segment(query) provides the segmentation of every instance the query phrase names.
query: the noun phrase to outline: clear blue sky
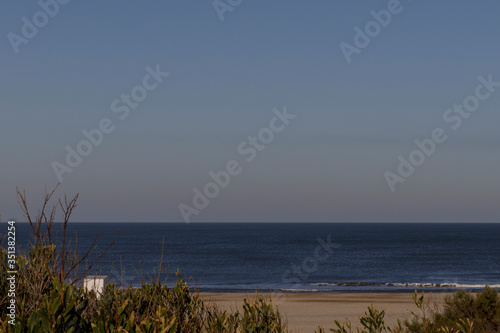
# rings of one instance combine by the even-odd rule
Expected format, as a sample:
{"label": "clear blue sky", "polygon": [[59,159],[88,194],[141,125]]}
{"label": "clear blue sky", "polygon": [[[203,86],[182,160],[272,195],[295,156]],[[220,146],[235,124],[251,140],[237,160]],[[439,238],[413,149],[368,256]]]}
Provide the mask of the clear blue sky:
{"label": "clear blue sky", "polygon": [[[401,1],[402,9],[348,64],[338,44],[345,42],[354,45],[355,25],[363,29],[373,18],[369,11],[386,9],[389,1],[244,1],[220,20],[211,1],[72,1],[59,7],[59,12],[15,53],[7,34],[22,34],[23,16],[30,21],[41,8],[37,1],[5,1],[0,4],[0,134],[0,215],[23,220],[15,195],[16,186],[26,189],[36,210],[44,186],[53,187],[58,181],[51,165],[53,161],[65,162],[66,146],[74,147],[85,138],[81,131],[95,129],[102,118],[110,118],[116,128],[70,173],[66,173],[57,195],[81,193],[73,221],[183,221],[178,204],[192,205],[194,187],[201,188],[211,180],[208,172],[223,170],[229,160],[237,160],[243,170],[191,221],[469,221],[500,221],[499,133],[500,119],[500,87],[455,131],[442,118],[446,110],[475,92],[479,75],[500,81],[499,3],[495,1]],[[385,171],[397,172],[399,155],[406,157],[416,148],[414,140],[429,138],[433,129],[443,128],[449,138],[403,183],[398,183],[392,193],[384,176]],[[157,66],[170,73],[124,121],[109,108],[112,102],[142,82],[147,66]],[[269,125],[273,108],[282,109],[297,115],[250,164],[237,150],[239,144]]]}

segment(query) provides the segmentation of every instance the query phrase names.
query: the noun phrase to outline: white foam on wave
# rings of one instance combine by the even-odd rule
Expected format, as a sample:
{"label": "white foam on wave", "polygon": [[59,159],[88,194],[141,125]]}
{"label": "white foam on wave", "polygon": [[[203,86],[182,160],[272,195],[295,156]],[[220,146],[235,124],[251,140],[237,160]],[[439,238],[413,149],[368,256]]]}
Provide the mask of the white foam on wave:
{"label": "white foam on wave", "polygon": [[342,287],[410,287],[433,288],[451,288],[464,289],[469,288],[476,289],[485,288],[487,285],[492,288],[500,288],[500,284],[471,284],[449,283],[386,283],[364,282],[344,282],[332,283],[323,282],[319,283],[312,283],[311,285],[321,286]]}
{"label": "white foam on wave", "polygon": [[286,288],[281,288],[280,291],[297,292],[318,292],[325,291],[322,289],[304,289]]}

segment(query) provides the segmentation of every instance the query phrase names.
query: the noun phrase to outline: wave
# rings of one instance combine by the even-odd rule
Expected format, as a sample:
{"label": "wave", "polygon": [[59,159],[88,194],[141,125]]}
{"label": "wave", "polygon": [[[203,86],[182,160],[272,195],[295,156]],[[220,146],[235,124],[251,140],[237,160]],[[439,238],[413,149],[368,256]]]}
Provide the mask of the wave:
{"label": "wave", "polygon": [[322,282],[318,283],[312,283],[311,285],[319,286],[342,287],[409,287],[432,288],[455,288],[459,289],[470,288],[476,289],[483,288],[488,285],[492,288],[500,288],[500,284],[471,284],[449,283],[389,283],[365,282],[343,282],[331,283]]}
{"label": "wave", "polygon": [[199,290],[205,292],[224,292],[245,293],[259,291],[259,292],[286,293],[300,293],[305,292],[309,293],[352,292],[404,292],[413,291],[416,289],[439,292],[453,292],[459,289],[472,290],[481,290],[487,285],[495,289],[500,289],[500,284],[458,283],[404,282],[397,283],[389,282],[382,283],[380,282],[357,282],[330,282],[306,283],[299,285],[287,285],[272,283],[252,284],[254,283],[244,284],[202,284],[198,286]]}
{"label": "wave", "polygon": [[320,292],[325,291],[322,289],[307,289],[289,288],[280,288],[279,291],[284,292]]}

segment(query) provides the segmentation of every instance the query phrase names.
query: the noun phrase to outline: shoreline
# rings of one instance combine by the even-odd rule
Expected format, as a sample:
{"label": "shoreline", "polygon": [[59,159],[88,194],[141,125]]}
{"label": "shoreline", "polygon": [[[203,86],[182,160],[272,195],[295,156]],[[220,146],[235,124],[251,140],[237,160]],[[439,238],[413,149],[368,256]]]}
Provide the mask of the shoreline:
{"label": "shoreline", "polygon": [[[335,326],[334,319],[342,323],[348,318],[352,323],[353,328],[359,324],[359,318],[371,304],[380,309],[385,310],[385,324],[390,327],[397,325],[397,319],[403,321],[411,317],[409,310],[418,312],[412,297],[413,293],[380,293],[281,293],[226,293],[200,292],[200,297],[208,303],[214,304],[222,310],[232,311],[241,308],[244,299],[254,299],[257,295],[272,299],[274,304],[278,306],[283,318],[288,322],[288,328],[294,332],[314,332],[320,324],[326,331]],[[443,298],[452,293],[426,293],[425,298],[432,311],[441,305]]]}

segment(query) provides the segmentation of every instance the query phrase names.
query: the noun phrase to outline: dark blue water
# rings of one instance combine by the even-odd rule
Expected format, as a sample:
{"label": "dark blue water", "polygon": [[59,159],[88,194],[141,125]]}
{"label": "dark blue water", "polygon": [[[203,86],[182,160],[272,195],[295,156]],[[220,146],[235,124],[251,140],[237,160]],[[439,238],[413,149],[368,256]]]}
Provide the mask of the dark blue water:
{"label": "dark blue water", "polygon": [[[177,269],[202,291],[243,292],[259,290],[332,292],[401,291],[423,290],[448,291],[460,288],[474,290],[487,284],[500,289],[500,224],[375,224],[309,223],[258,224],[196,223],[186,224],[156,223],[70,223],[68,229],[70,235],[78,234],[78,246],[80,251],[86,250],[95,236],[99,234],[98,250],[103,250],[120,230],[115,244],[99,262],[97,269],[100,273],[110,275],[111,280],[121,284],[137,286],[141,283],[140,275],[147,276],[158,271],[162,253],[162,243],[164,238],[164,272],[161,277],[171,283],[175,281],[175,273]],[[25,224],[17,223],[17,236],[22,248],[29,238],[29,227]]]}

